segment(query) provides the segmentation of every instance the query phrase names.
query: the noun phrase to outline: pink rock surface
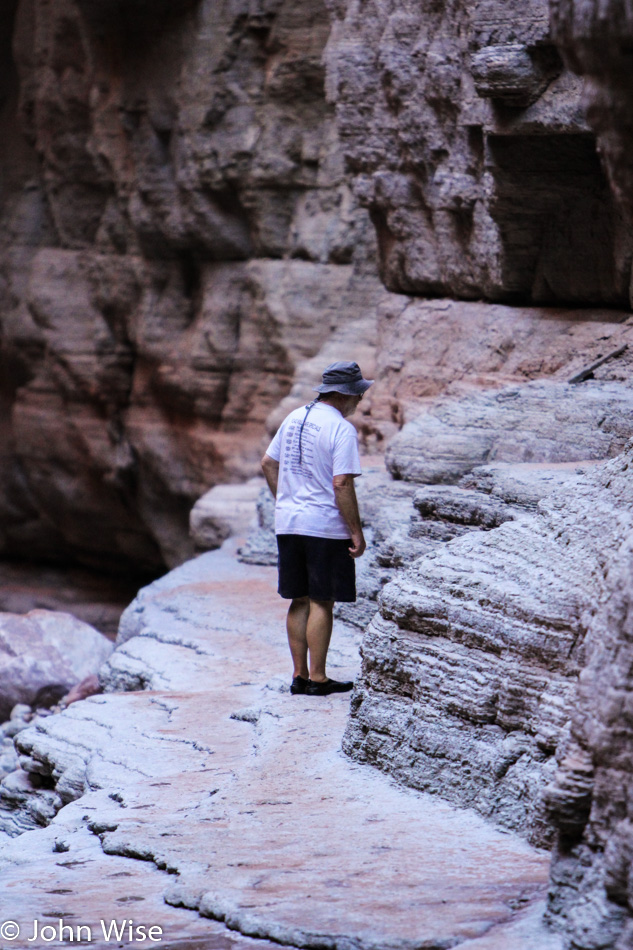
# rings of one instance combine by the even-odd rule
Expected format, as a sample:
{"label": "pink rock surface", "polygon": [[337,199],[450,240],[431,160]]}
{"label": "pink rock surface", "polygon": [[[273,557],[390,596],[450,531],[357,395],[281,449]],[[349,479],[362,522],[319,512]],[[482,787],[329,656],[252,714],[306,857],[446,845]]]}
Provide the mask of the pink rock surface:
{"label": "pink rock surface", "polygon": [[[39,853],[30,873],[59,880],[59,865],[72,867],[73,894],[61,895],[56,906],[71,913],[85,874],[92,879],[99,864],[80,866],[88,830],[99,837],[105,854],[140,858],[172,873],[145,879],[172,904],[183,904],[246,934],[300,946],[379,948],[448,947],[517,923],[515,908],[533,908],[534,918],[515,950],[535,950],[534,935],[543,934],[536,914],[546,886],[549,857],[510,834],[503,834],[472,812],[397,786],[376,770],[347,761],[338,750],[349,703],[345,697],[291,697],[287,690],[288,657],[283,630],[284,606],[274,592],[274,570],[238,565],[223,549],[193,560],[145,590],[126,613],[121,641],[103,678],[107,685],[135,687],[143,680],[148,692],[113,693],[95,697],[20,733],[21,762],[30,773],[55,770],[57,791],[67,803],[45,831],[31,833]],[[23,920],[29,869],[18,837],[1,851],[3,884],[10,887]],[[330,673],[341,678],[353,675],[357,662],[353,632],[341,624],[335,632]],[[121,894],[108,885],[81,912],[82,918],[115,916]],[[55,836],[57,854],[36,844]],[[28,908],[43,909],[42,897],[30,895]]]}

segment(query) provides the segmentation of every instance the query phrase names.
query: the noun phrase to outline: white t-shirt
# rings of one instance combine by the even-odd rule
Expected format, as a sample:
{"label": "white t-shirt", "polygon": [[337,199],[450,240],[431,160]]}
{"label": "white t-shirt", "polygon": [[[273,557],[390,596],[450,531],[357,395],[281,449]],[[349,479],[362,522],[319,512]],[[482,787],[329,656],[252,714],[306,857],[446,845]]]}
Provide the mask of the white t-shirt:
{"label": "white t-shirt", "polygon": [[[356,430],[334,406],[319,402],[312,407],[306,418],[306,405],[287,415],[267,450],[267,455],[278,461],[280,465],[275,513],[275,529],[277,534],[298,534],[318,537],[346,539],[350,537],[350,532],[336,504],[332,481],[334,476],[343,474],[360,475],[361,471]],[[301,427],[305,419],[301,438],[301,453],[299,448]]]}

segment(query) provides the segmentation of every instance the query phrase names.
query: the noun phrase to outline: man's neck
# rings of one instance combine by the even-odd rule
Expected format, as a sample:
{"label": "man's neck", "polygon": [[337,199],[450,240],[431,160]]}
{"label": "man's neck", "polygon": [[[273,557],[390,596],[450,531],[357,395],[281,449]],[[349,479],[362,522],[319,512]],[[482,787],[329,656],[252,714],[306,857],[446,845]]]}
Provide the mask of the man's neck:
{"label": "man's neck", "polygon": [[344,394],[336,393],[328,394],[328,399],[320,399],[317,404],[320,404],[332,407],[338,411],[343,415],[344,414],[344,410],[347,406],[347,398]]}

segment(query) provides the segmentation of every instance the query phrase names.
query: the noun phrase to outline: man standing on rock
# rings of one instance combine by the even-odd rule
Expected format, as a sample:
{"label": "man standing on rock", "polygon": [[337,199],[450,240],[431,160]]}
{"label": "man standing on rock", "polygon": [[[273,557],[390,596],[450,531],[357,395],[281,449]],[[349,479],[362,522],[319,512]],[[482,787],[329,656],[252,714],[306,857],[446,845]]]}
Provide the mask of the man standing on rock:
{"label": "man standing on rock", "polygon": [[373,380],[365,380],[356,362],[335,362],[324,370],[322,384],[314,390],[320,394],[315,401],[290,413],[280,427],[262,460],[262,467],[268,484],[276,499],[275,524],[279,554],[279,594],[290,601],[286,626],[294,670],[290,692],[321,696],[351,690],[354,683],[331,680],[326,673],[326,660],[332,629],[333,602],[352,602],[356,600],[354,559],[362,556],[365,546],[353,480],[361,473],[356,429],[346,419],[353,414]]}

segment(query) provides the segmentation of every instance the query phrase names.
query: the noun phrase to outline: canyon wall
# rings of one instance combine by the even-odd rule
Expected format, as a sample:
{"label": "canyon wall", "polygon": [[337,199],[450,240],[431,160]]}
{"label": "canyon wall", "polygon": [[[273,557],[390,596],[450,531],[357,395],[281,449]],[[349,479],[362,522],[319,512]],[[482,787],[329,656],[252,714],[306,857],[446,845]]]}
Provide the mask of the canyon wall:
{"label": "canyon wall", "polygon": [[256,469],[266,417],[291,388],[297,365],[319,353],[334,331],[354,327],[368,362],[374,341],[374,298],[381,290],[376,275],[364,274],[373,240],[365,213],[357,209],[344,174],[332,109],[324,100],[321,55],[330,28],[326,11],[320,3],[302,11],[292,2],[129,4],[33,0],[20,0],[7,11],[3,41],[10,68],[0,125],[4,137],[0,317],[2,483],[0,549],[2,555],[80,560],[99,567],[154,570],[183,559],[191,550],[187,529],[190,506],[211,484],[250,477]]}
{"label": "canyon wall", "polygon": [[[546,356],[516,361],[521,322],[507,309],[492,310],[477,323],[453,304],[417,307],[413,293],[535,304],[625,306],[629,300],[631,236],[606,181],[580,102],[580,81],[563,64],[548,31],[547,5],[533,0],[520,14],[502,0],[474,4],[319,2],[304,10],[291,0],[162,3],[16,0],[3,5],[2,42],[6,61],[0,122],[3,133],[0,280],[0,556],[82,561],[98,568],[155,571],[184,559],[192,550],[186,522],[192,503],[212,485],[252,477],[263,443],[284,412],[307,398],[324,364],[342,355],[354,356],[378,382],[358,424],[366,451],[377,451],[411,413],[463,376],[475,386],[507,383],[507,362],[532,379],[567,361],[551,342]],[[541,340],[570,338],[587,314],[533,309],[525,322]],[[421,344],[430,372],[401,350],[406,336]],[[465,358],[471,349],[488,352],[484,361]],[[421,335],[427,331],[434,339],[428,352]],[[588,347],[600,352],[598,333]]]}
{"label": "canyon wall", "polygon": [[611,196],[581,104],[581,81],[565,68],[550,32],[547,0],[530,0],[519,7],[509,0],[477,0],[473,2],[422,0],[373,0],[363,3],[329,0],[334,24],[326,52],[329,96],[336,102],[341,143],[357,198],[368,208],[378,236],[380,274],[390,291],[532,302],[627,305],[631,265],[631,232],[616,200]]}

